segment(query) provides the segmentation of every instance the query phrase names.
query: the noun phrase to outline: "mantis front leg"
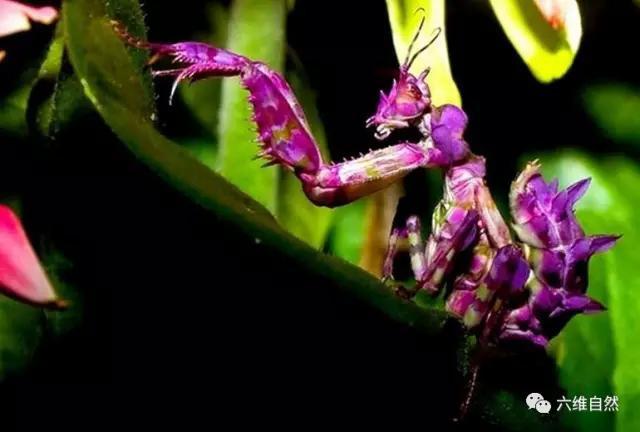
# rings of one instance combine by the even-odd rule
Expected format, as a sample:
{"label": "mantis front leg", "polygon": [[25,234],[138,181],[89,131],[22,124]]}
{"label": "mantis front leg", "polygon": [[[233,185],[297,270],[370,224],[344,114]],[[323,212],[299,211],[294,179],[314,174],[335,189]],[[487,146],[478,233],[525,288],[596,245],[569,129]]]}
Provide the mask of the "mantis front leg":
{"label": "mantis front leg", "polygon": [[[441,148],[429,138],[420,143],[402,143],[371,152],[359,158],[335,164],[325,162],[312,135],[303,111],[292,90],[283,77],[263,63],[254,61],[229,51],[198,42],[183,42],[171,44],[160,44],[141,41],[129,35],[117,22],[114,27],[124,41],[138,48],[148,49],[152,54],[150,64],[167,57],[178,66],[152,72],[154,76],[173,76],[175,80],[171,95],[182,80],[192,81],[212,77],[238,76],[249,93],[249,102],[251,106],[261,148],[257,156],[266,159],[268,165],[277,164],[293,171],[300,180],[305,193],[310,200],[317,205],[332,207],[343,205],[384,188],[419,167],[445,166],[460,155]],[[450,133],[460,133],[456,130]]]}

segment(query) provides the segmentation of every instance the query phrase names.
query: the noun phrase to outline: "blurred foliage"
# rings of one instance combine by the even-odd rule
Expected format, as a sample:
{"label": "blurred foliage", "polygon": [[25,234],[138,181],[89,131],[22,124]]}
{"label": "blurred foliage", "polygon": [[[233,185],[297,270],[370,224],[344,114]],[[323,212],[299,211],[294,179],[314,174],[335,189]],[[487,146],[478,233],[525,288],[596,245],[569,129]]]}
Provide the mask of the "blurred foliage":
{"label": "blurred foliage", "polygon": [[546,20],[534,1],[512,0],[491,0],[490,2],[497,17],[507,36],[536,78],[542,82],[549,82],[563,76],[571,66],[579,47],[582,34],[582,28],[580,12],[576,0],[555,0],[545,3],[556,3],[558,8],[564,11],[564,24],[555,30]]}
{"label": "blurred foliage", "polygon": [[640,111],[640,90],[629,85],[618,83],[611,83],[591,86],[584,91],[584,97],[585,107],[600,129],[603,135],[616,142],[638,149],[640,145],[640,123],[637,118]]}
{"label": "blurred foliage", "polygon": [[[31,55],[28,61],[24,62],[23,68],[19,73],[3,83],[2,100],[0,104],[0,123],[3,133],[16,137],[25,138],[28,132],[25,116],[28,101],[33,84],[36,79],[55,70],[58,65],[62,47],[62,40],[58,34],[48,52],[47,47],[47,41],[41,41],[37,38],[38,43],[32,46]],[[5,85],[9,84],[8,89]]]}
{"label": "blurred foliage", "polygon": [[329,248],[331,252],[353,264],[358,265],[362,255],[363,241],[366,221],[365,214],[369,199],[364,199],[355,202],[347,206],[339,207],[334,210],[334,220],[329,237]]}
{"label": "blurred foliage", "polygon": [[0,376],[5,377],[22,370],[31,362],[36,350],[42,339],[44,317],[42,312],[29,306],[20,304],[3,296],[0,300]]}
{"label": "blurred foliage", "polygon": [[24,118],[23,114],[26,109],[26,103],[29,93],[30,88],[28,84],[26,84],[15,89],[9,96],[4,98],[2,106],[0,108],[0,122],[3,126],[3,130],[7,133],[11,133],[18,136],[24,136],[26,133],[26,129],[24,123]]}

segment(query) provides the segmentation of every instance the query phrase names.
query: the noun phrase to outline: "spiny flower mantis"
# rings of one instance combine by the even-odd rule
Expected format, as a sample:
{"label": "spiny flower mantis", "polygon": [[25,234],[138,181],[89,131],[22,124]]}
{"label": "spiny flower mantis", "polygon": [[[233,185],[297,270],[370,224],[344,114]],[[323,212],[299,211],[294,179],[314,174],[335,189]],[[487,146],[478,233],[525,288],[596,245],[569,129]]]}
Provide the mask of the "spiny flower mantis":
{"label": "spiny flower mantis", "polygon": [[[409,72],[411,64],[439,35],[437,28],[428,44],[415,50],[413,42],[389,92],[382,92],[376,112],[366,122],[378,140],[386,141],[395,129],[415,129],[422,137],[416,142],[400,142],[339,164],[323,161],[301,107],[286,80],[267,65],[230,51],[198,42],[150,43],[133,37],[117,22],[113,22],[115,31],[130,45],[151,51],[150,65],[163,58],[171,59],[176,67],[152,70],[154,76],[170,76],[175,79],[171,97],[180,81],[237,76],[249,94],[260,150],[257,157],[265,159],[268,165],[280,165],[296,174],[308,199],[317,205],[332,207],[346,204],[384,188],[418,168],[440,168],[444,176],[444,195],[433,215],[431,234],[423,242],[419,217],[398,218],[390,237],[389,248],[383,272],[386,279],[392,279],[396,242],[405,237],[410,245],[411,264],[416,280],[415,288],[394,287],[397,293],[411,300],[419,289],[436,296],[446,285],[446,310],[479,337],[480,346],[519,345],[545,347],[575,314],[601,311],[603,306],[586,295],[587,263],[591,256],[613,246],[618,236],[585,236],[574,214],[573,206],[587,190],[588,180],[583,180],[559,192],[557,182],[545,183],[536,162],[530,163],[512,185],[510,200],[515,238],[495,204],[485,180],[485,159],[472,153],[463,135],[468,121],[465,111],[454,105],[433,106],[427,82],[429,68],[416,75]],[[413,41],[422,30],[423,20]]]}

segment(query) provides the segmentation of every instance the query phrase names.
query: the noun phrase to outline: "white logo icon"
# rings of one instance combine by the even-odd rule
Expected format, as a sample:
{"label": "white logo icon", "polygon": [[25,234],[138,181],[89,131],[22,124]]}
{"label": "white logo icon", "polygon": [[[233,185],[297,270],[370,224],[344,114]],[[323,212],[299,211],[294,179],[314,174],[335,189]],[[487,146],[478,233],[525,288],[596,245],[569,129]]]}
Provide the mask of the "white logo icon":
{"label": "white logo icon", "polygon": [[543,414],[547,414],[550,412],[551,408],[551,404],[549,401],[545,400],[540,400],[536,403],[535,408],[539,413]]}
{"label": "white logo icon", "polygon": [[539,393],[530,393],[526,398],[526,403],[529,409],[536,409],[539,413],[544,414],[548,414],[551,409],[551,404],[549,401],[545,400],[543,396]]}
{"label": "white logo icon", "polygon": [[534,409],[537,402],[543,400],[544,400],[544,398],[541,394],[537,393],[530,393],[526,398],[526,403],[529,408],[530,409]]}

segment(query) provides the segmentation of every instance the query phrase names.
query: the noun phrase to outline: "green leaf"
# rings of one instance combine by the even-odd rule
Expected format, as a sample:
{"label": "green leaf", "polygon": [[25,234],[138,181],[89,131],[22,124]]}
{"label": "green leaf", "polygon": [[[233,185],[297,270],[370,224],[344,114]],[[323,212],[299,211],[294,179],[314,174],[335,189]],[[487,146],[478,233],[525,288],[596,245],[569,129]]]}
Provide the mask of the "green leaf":
{"label": "green leaf", "polygon": [[[590,268],[590,281],[589,294],[604,302],[609,310],[599,316],[585,316],[576,318],[563,333],[562,342],[558,348],[559,360],[563,382],[573,394],[590,393],[597,396],[616,395],[620,398],[620,411],[615,420],[617,431],[631,431],[640,429],[640,414],[634,410],[640,399],[640,349],[636,340],[640,330],[640,322],[636,319],[640,312],[640,298],[637,294],[640,289],[640,258],[636,253],[640,238],[640,233],[637,229],[636,215],[637,203],[640,199],[640,193],[627,185],[640,184],[640,171],[634,163],[625,158],[614,158],[594,160],[580,153],[564,153],[549,159],[546,163],[545,172],[559,177],[561,183],[567,184],[585,177],[592,177],[591,189],[579,204],[577,214],[588,234],[613,233],[624,234],[622,238],[612,250],[593,258]],[[592,416],[587,416],[581,420],[582,430],[602,430],[614,420]]]}
{"label": "green leaf", "polygon": [[190,152],[190,154],[210,169],[215,169],[217,152],[213,142],[203,137],[199,137],[197,138],[185,138],[180,141],[181,145]]}
{"label": "green leaf", "polygon": [[[52,42],[46,39],[38,42],[28,47],[30,55],[24,65],[20,65],[21,69],[17,71],[15,81],[4,82],[3,86],[8,84],[9,91],[0,98],[0,126],[3,132],[19,138],[25,138],[28,132],[27,115],[27,109],[30,95],[36,81],[46,75],[54,74],[59,62],[62,45],[60,38],[59,26],[56,26],[56,36]],[[5,71],[6,77],[10,75]]]}
{"label": "green leaf", "polygon": [[237,230],[239,234],[255,239],[255,243],[284,257],[283,266],[296,266],[314,277],[329,281],[337,287],[384,311],[392,318],[420,328],[429,333],[439,332],[447,316],[441,311],[421,309],[412,304],[401,301],[391,291],[365,272],[343,261],[316,251],[281,228],[265,208],[198,161],[184,149],[161,135],[153,125],[154,114],[150,87],[147,77],[141,77],[144,61],[136,52],[134,59],[112,30],[110,23],[114,9],[129,7],[134,13],[121,20],[134,35],[143,36],[142,15],[135,1],[124,0],[66,0],[63,6],[66,40],[71,61],[87,95],[103,119],[136,157],[174,188],[211,213],[216,220]]}
{"label": "green leaf", "polygon": [[[330,226],[333,213],[331,209],[317,206],[311,203],[302,190],[300,181],[292,172],[283,172],[280,178],[277,219],[287,230],[314,247],[319,248],[324,245]],[[330,160],[325,132],[316,104],[316,96],[303,76],[303,70],[300,62],[294,61],[292,69],[287,74],[287,78],[301,105],[305,112],[310,128],[322,155],[325,160]]]}
{"label": "green leaf", "polygon": [[604,135],[614,141],[635,146],[640,146],[640,124],[637,120],[637,116],[640,111],[640,89],[620,83],[611,83],[613,84],[596,85],[589,87],[584,91],[583,96],[585,107]]}
{"label": "green leaf", "polygon": [[280,181],[279,193],[278,218],[279,223],[292,234],[315,248],[320,248],[324,245],[331,223],[333,211],[328,208],[316,206],[310,202],[304,193],[301,188],[300,180],[293,174],[288,172],[283,172]]}
{"label": "green leaf", "polygon": [[528,0],[490,0],[491,5],[504,31],[518,53],[538,80],[546,83],[562,77],[569,69],[579,48],[582,32],[580,12],[576,0],[567,0],[561,3],[566,7],[565,24],[556,30],[546,20],[534,1]]}
{"label": "green leaf", "polygon": [[28,100],[27,119],[28,126],[43,136],[48,135],[50,127],[52,123],[55,91],[58,84],[58,79],[60,74],[64,52],[64,36],[62,23],[58,23],[56,27],[55,38],[50,46],[45,59],[39,71],[35,84],[31,90]]}
{"label": "green leaf", "polygon": [[387,0],[387,6],[393,37],[394,44],[399,63],[403,63],[410,43],[418,29],[422,14],[417,12],[420,8],[424,9],[425,25],[414,47],[414,51],[423,46],[431,39],[433,29],[442,28],[442,33],[431,47],[419,56],[413,64],[411,68],[412,73],[418,74],[430,66],[431,71],[427,79],[432,93],[432,99],[437,106],[448,103],[460,106],[461,102],[460,94],[451,73],[447,48],[445,18],[445,0]]}
{"label": "green leaf", "polygon": [[56,32],[56,37],[42,66],[37,80],[32,89],[29,99],[27,113],[27,121],[31,132],[44,138],[48,144],[53,143],[60,132],[68,127],[76,120],[85,116],[92,108],[84,93],[81,83],[75,75],[69,61],[68,56],[64,51],[64,26],[60,22]]}
{"label": "green leaf", "polygon": [[24,137],[26,134],[25,113],[27,105],[27,101],[31,90],[31,85],[27,84],[19,87],[1,100],[0,107],[0,123],[3,131],[17,137]]}
{"label": "green leaf", "polygon": [[[266,207],[275,215],[277,208],[277,196],[279,169],[262,169],[263,160],[253,160],[257,152],[255,126],[251,119],[250,107],[248,101],[248,94],[237,79],[226,79],[222,85],[222,96],[220,108],[218,133],[219,145],[218,159],[220,171],[223,176]],[[262,61],[275,70],[282,71],[284,66],[285,28],[286,9],[284,0],[234,0],[231,10],[226,48],[255,60]]]}
{"label": "green leaf", "polygon": [[347,261],[355,265],[359,265],[362,255],[364,240],[364,236],[366,225],[366,210],[369,204],[370,198],[356,201],[345,206],[339,207],[334,210],[334,221],[329,238],[329,248],[330,252]]}

